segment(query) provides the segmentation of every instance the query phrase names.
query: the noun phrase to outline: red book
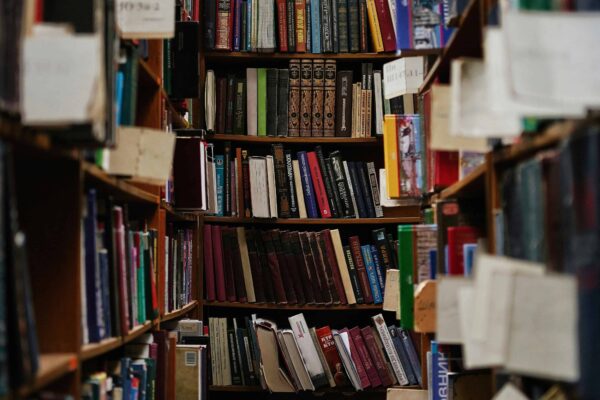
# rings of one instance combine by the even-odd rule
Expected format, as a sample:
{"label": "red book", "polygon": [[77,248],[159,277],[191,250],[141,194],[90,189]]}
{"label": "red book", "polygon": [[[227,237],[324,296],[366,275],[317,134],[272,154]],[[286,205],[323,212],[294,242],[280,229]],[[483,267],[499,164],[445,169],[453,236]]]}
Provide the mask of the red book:
{"label": "red book", "polygon": [[278,31],[279,39],[279,52],[288,52],[288,43],[287,20],[287,11],[286,13],[287,1],[285,0],[276,0],[277,14]]}
{"label": "red book", "polygon": [[217,10],[216,25],[215,29],[216,33],[215,48],[217,50],[231,50],[233,42],[233,27],[234,5],[234,0],[211,0],[213,1],[217,1]]}
{"label": "red book", "polygon": [[387,0],[376,0],[374,1],[378,19],[384,47],[384,51],[391,52],[396,50],[396,37],[392,21],[392,18],[388,2]]}
{"label": "red book", "polygon": [[347,300],[339,269],[332,242],[330,230],[327,229],[319,233],[319,234],[323,239],[325,246],[325,255],[331,268],[331,271],[336,291],[338,294],[339,299],[342,304],[348,304]]}
{"label": "red book", "polygon": [[361,329],[363,339],[371,357],[373,363],[383,386],[390,386],[394,384],[393,379],[386,365],[385,357],[381,351],[375,339],[372,327],[368,326]]}
{"label": "red book", "polygon": [[126,247],[125,234],[125,229],[123,221],[123,211],[121,207],[114,207],[113,212],[113,224],[115,235],[117,262],[118,277],[119,299],[120,315],[121,335],[126,336],[129,332],[129,311],[128,313],[129,304],[127,282],[127,271],[125,247]]}
{"label": "red book", "polygon": [[448,243],[448,275],[464,275],[464,267],[463,246],[464,244],[477,243],[478,234],[476,228],[469,226],[459,226],[457,227],[450,227],[447,229]]}
{"label": "red book", "polygon": [[[155,275],[154,271],[157,271],[158,269],[156,265],[156,261],[154,258],[154,250],[157,243],[155,243],[149,252],[150,269],[149,267],[151,298],[152,308],[152,315],[148,316],[149,319],[153,319],[159,316],[160,311],[159,311],[157,291],[156,286]],[[150,241],[150,237],[148,240]]]}
{"label": "red book", "polygon": [[345,386],[348,382],[347,378],[344,372],[344,368],[340,358],[329,325],[324,327],[318,328],[315,331],[318,341],[327,362],[327,364],[333,376],[337,386]]}
{"label": "red book", "polygon": [[[225,289],[227,302],[235,302],[238,300],[236,294],[236,279],[234,267],[234,256],[232,232],[231,232],[233,228],[227,227],[223,227],[221,233],[222,246],[223,260],[223,264],[225,276]],[[237,243],[235,243],[236,247]]]}
{"label": "red book", "polygon": [[435,157],[434,164],[435,171],[434,172],[434,180],[433,184],[436,189],[439,189],[447,187],[458,181],[459,177],[459,153],[450,151],[435,151],[433,155]]}
{"label": "red book", "polygon": [[360,337],[360,329],[357,327],[348,330],[350,350],[352,360],[355,365],[362,389],[370,387],[371,383],[367,374],[362,358],[359,353],[359,349],[357,344],[354,339],[356,335],[356,331]]}
{"label": "red book", "polygon": [[306,4],[305,0],[295,0],[294,4],[295,8],[296,46],[296,52],[300,53],[306,52],[306,37],[307,33],[306,26]]}
{"label": "red book", "polygon": [[156,396],[156,400],[167,400],[167,381],[168,359],[168,338],[167,331],[161,330],[152,332],[153,336],[153,341],[157,344],[156,381],[155,390]]}
{"label": "red book", "polygon": [[237,194],[236,192],[238,207],[238,216],[242,217],[245,216],[244,190],[243,178],[242,161],[242,149],[238,147],[236,150],[236,157],[235,161],[237,166],[236,180],[237,178]]}
{"label": "red book", "polygon": [[215,278],[215,271],[213,259],[213,252],[212,229],[211,225],[204,225],[203,231],[204,255],[204,265],[206,284],[206,299],[209,301],[216,301]]}
{"label": "red book", "polygon": [[200,0],[194,0],[193,4],[192,19],[195,21],[199,21],[200,19],[200,13],[199,15],[200,7]]}
{"label": "red book", "polygon": [[277,303],[282,304],[287,304],[287,299],[279,263],[274,243],[273,242],[270,231],[262,231],[261,234],[266,253],[269,272],[272,280]]}
{"label": "red book", "polygon": [[365,368],[366,373],[373,388],[381,386],[382,382],[379,376],[378,371],[371,357],[361,333],[361,329],[359,327],[355,327],[350,330],[350,335],[351,335],[356,346],[357,346],[359,355],[362,361]]}
{"label": "red book", "polygon": [[327,194],[325,190],[324,183],[321,171],[319,165],[317,157],[315,152],[307,152],[307,156],[316,199],[319,207],[320,213],[322,218],[331,218],[331,213],[328,200]]}
{"label": "red book", "polygon": [[36,0],[35,3],[35,15],[34,22],[36,23],[40,23],[44,21],[44,0]]}
{"label": "red book", "polygon": [[227,300],[225,284],[225,275],[223,261],[222,238],[221,225],[212,225],[212,240],[215,275],[216,297],[217,301],[225,301]]}
{"label": "red book", "polygon": [[364,303],[373,303],[373,297],[371,292],[370,285],[363,258],[362,257],[360,241],[358,236],[353,236],[348,239],[353,258],[353,259],[364,299]]}

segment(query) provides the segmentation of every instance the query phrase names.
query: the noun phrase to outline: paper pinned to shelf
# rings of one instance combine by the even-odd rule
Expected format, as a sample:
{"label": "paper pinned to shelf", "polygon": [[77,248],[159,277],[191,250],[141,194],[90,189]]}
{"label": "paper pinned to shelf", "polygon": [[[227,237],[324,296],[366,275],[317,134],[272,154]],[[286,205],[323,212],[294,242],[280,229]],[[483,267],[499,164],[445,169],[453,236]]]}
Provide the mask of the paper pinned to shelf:
{"label": "paper pinned to shelf", "polygon": [[598,70],[600,59],[600,14],[592,13],[509,11],[503,15],[503,28],[506,39],[511,88],[515,98],[544,105],[564,107],[565,110],[578,109],[582,111],[591,106],[600,107],[600,77]]}
{"label": "paper pinned to shelf", "polygon": [[395,313],[396,319],[400,319],[400,313],[399,280],[399,269],[388,269],[386,273],[385,287],[383,304],[382,306],[384,311],[390,311]]}
{"label": "paper pinned to shelf", "polygon": [[522,393],[515,385],[508,381],[502,388],[493,398],[492,400],[529,400],[529,398]]}
{"label": "paper pinned to shelf", "polygon": [[118,30],[121,38],[126,39],[166,39],[174,37],[175,29],[175,0],[116,0],[116,17]]}
{"label": "paper pinned to shelf", "polygon": [[473,282],[470,278],[446,276],[438,279],[437,286],[437,296],[436,303],[437,307],[436,320],[436,331],[437,329],[436,340],[441,344],[460,344],[464,342],[461,332],[459,314],[459,310],[458,293],[461,288],[472,286]]}
{"label": "paper pinned to shelf", "polygon": [[384,99],[391,99],[406,94],[417,94],[423,81],[424,69],[424,62],[423,57],[404,57],[383,65],[384,81]]}

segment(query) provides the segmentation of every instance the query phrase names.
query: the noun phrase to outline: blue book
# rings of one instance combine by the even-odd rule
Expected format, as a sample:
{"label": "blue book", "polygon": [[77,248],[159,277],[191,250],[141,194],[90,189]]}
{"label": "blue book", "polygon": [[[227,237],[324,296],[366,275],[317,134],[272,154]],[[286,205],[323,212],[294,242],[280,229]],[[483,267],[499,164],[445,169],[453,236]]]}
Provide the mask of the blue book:
{"label": "blue book", "polygon": [[137,361],[131,365],[131,369],[135,377],[139,379],[138,395],[137,400],[146,400],[147,396],[146,390],[147,386],[147,368],[145,363],[138,363]]}
{"label": "blue book", "polygon": [[116,84],[115,88],[116,104],[116,123],[119,127],[121,120],[121,115],[123,103],[124,79],[124,74],[122,71],[118,71],[116,75]]}
{"label": "blue book", "polygon": [[97,247],[96,239],[97,237],[97,225],[96,218],[97,212],[96,193],[96,189],[90,189],[87,194],[87,206],[86,215],[84,220],[85,267],[86,299],[88,335],[89,342],[92,343],[100,341],[102,337],[100,330],[99,320],[102,320],[102,315],[98,315],[98,295],[100,292],[100,282],[98,260],[96,251]]}
{"label": "blue book", "polygon": [[246,25],[246,43],[244,44],[246,51],[251,51],[251,46],[252,26],[252,22],[253,4],[253,0],[247,0],[247,13],[246,20],[247,18]]}
{"label": "blue book", "polygon": [[310,21],[311,19],[311,52],[315,54],[321,53],[321,20],[320,22],[321,11],[320,0],[311,0]]}
{"label": "blue book", "polygon": [[354,162],[347,162],[348,168],[350,175],[349,179],[351,180],[352,185],[356,202],[357,203],[358,213],[361,218],[367,218],[368,214],[367,207],[364,200],[365,198],[363,191],[366,189],[361,185],[356,166]]}
{"label": "blue book", "polygon": [[422,386],[422,382],[421,367],[418,355],[417,354],[411,337],[407,330],[403,328],[398,328],[404,349],[407,355],[419,386]]}
{"label": "blue book", "polygon": [[217,216],[224,216],[224,155],[215,155],[214,158],[216,177],[216,181],[217,207]]}
{"label": "blue book", "polygon": [[299,165],[302,184],[307,212],[308,218],[319,218],[319,214],[311,176],[307,156],[305,151],[299,151],[297,155]]}
{"label": "blue book", "polygon": [[110,296],[109,263],[107,249],[102,249],[99,253],[99,262],[101,281],[101,299],[102,297],[101,306],[103,319],[105,326],[102,338],[107,338],[112,336],[111,323]]}
{"label": "blue book", "polygon": [[464,276],[468,277],[472,275],[472,272],[474,260],[474,256],[477,249],[477,244],[469,243],[471,244],[463,244],[464,270]]}
{"label": "blue book", "polygon": [[431,399],[436,400],[448,400],[448,381],[447,377],[448,371],[448,360],[443,353],[439,353],[436,341],[432,341],[431,351],[432,379],[432,384],[430,389],[432,393]]}
{"label": "blue book", "polygon": [[416,376],[412,368],[410,361],[402,343],[402,340],[400,336],[400,331],[395,325],[391,325],[388,329],[395,349],[405,374],[408,380],[410,385],[417,385],[417,381]]}
{"label": "blue book", "polygon": [[404,0],[396,0],[396,38],[397,50],[404,50],[413,48],[410,37],[411,24],[410,17],[410,7],[411,2]]}
{"label": "blue book", "polygon": [[121,385],[123,390],[122,397],[124,399],[131,399],[131,359],[126,357],[122,357],[120,361],[121,366],[120,375]]}
{"label": "blue book", "polygon": [[234,22],[233,33],[234,33],[233,40],[233,51],[240,51],[241,47],[241,33],[242,25],[241,21],[242,9],[242,0],[235,0]]}
{"label": "blue book", "polygon": [[437,250],[433,249],[429,251],[430,279],[436,279],[437,265]]}
{"label": "blue book", "polygon": [[381,288],[378,279],[376,270],[371,254],[371,245],[361,245],[361,251],[365,265],[373,298],[374,304],[379,304],[383,302],[383,298]]}
{"label": "blue book", "polygon": [[445,245],[444,249],[445,257],[444,263],[445,263],[444,267],[445,275],[449,275],[448,268],[448,261],[449,263],[448,254],[448,245]]}
{"label": "blue book", "polygon": [[386,271],[385,266],[381,263],[378,248],[374,245],[370,245],[371,254],[377,275],[379,284],[383,293],[385,286],[385,279]]}

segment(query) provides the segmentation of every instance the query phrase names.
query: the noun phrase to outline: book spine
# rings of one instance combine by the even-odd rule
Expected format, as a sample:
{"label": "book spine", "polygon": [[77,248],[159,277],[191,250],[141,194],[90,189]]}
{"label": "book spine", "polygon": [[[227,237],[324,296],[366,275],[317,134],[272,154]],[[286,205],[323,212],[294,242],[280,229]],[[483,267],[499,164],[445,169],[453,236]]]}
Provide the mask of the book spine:
{"label": "book spine", "polygon": [[349,51],[353,53],[359,52],[361,48],[360,45],[360,11],[359,0],[348,0],[348,30],[349,34],[348,39]]}
{"label": "book spine", "polygon": [[225,129],[225,133],[233,133],[233,125],[235,109],[235,103],[237,95],[236,91],[236,79],[235,75],[230,74],[227,78],[227,93],[226,112]]}
{"label": "book spine", "polygon": [[258,97],[257,88],[257,68],[247,68],[246,73],[246,134],[250,136],[257,136],[257,95]]}
{"label": "book spine", "polygon": [[278,118],[278,100],[277,96],[278,92],[278,70],[274,68],[269,68],[267,71],[267,104],[266,111],[267,127],[266,136],[277,136]]}
{"label": "book spine", "polygon": [[389,374],[383,354],[379,351],[379,347],[374,336],[372,328],[368,326],[361,329],[361,333],[366,347],[371,357],[371,359],[383,386],[390,386],[394,383]]}
{"label": "book spine", "polygon": [[[235,275],[233,263],[233,248],[231,238],[231,232],[230,228],[224,227],[221,232],[223,256],[223,263],[225,271],[225,285],[227,301],[234,302],[238,300],[236,294]],[[177,258],[180,260],[181,256]]]}
{"label": "book spine", "polygon": [[288,120],[289,82],[289,69],[280,69],[278,73],[278,88],[277,105],[278,109],[277,126],[277,136],[288,136]]}
{"label": "book spine", "polygon": [[335,137],[336,102],[336,64],[335,60],[327,60],[325,64],[324,101],[324,111],[323,132],[325,137]]}
{"label": "book spine", "polygon": [[331,32],[332,36],[333,52],[335,53],[339,53],[339,33],[338,29],[339,19],[338,0],[327,0],[330,2],[331,14],[332,28]]}
{"label": "book spine", "polygon": [[414,321],[414,313],[413,309],[414,299],[414,274],[413,270],[414,266],[414,234],[412,226],[398,226],[398,249],[400,273],[400,288],[401,300],[400,304],[401,326],[404,328],[412,329]]}
{"label": "book spine", "polygon": [[289,90],[288,113],[288,129],[287,131],[289,136],[296,137],[300,135],[300,110],[301,88],[301,67],[300,60],[294,59],[289,62]]}
{"label": "book spine", "polygon": [[318,234],[322,242],[322,248],[325,254],[328,263],[335,287],[340,303],[344,304],[348,304],[347,298],[345,293],[343,284],[337,261],[333,244],[330,231],[326,230]]}
{"label": "book spine", "polygon": [[333,46],[332,23],[332,15],[331,4],[330,0],[320,0],[321,10],[321,14],[322,46],[322,53],[329,53],[333,52]]}
{"label": "book spine", "polygon": [[382,292],[382,298],[383,296],[383,291],[385,288],[385,281],[386,271],[384,267],[380,261],[379,253],[375,245],[370,245],[371,256],[374,266],[380,288]]}
{"label": "book spine", "polygon": [[227,79],[224,77],[219,77],[217,80],[217,112],[216,125],[217,132],[225,132],[226,111],[227,103]]}
{"label": "book spine", "polygon": [[382,383],[377,370],[371,357],[364,340],[360,328],[356,327],[351,330],[353,340],[357,348],[360,357],[363,362],[364,367],[368,378],[373,388],[381,386]]}
{"label": "book spine", "polygon": [[300,136],[305,137],[310,137],[312,129],[312,118],[313,108],[312,104],[313,96],[313,90],[312,86],[313,82],[313,65],[311,60],[301,60],[301,86],[300,115]]}
{"label": "book spine", "polygon": [[245,108],[246,104],[245,100],[246,94],[246,84],[245,80],[241,79],[237,81],[236,88],[235,108],[233,126],[233,133],[238,134],[245,134],[245,125],[246,127],[245,118]]}
{"label": "book spine", "polygon": [[344,173],[344,168],[340,152],[338,151],[333,151],[330,155],[332,175],[336,186],[337,192],[339,195],[341,208],[340,211],[341,216],[348,218],[354,218],[355,214],[347,182]]}
{"label": "book spine", "polygon": [[322,173],[319,167],[319,163],[315,152],[308,152],[307,156],[316,199],[319,206],[319,211],[321,215],[321,218],[330,218],[332,216],[328,199],[328,195],[326,191]]}
{"label": "book spine", "polygon": [[296,186],[294,182],[293,163],[291,151],[287,150],[285,152],[285,163],[287,179],[288,188],[289,192],[290,214],[291,218],[297,218],[299,215],[298,207],[298,203],[297,199],[298,193],[296,193]]}
{"label": "book spine", "polygon": [[224,160],[223,164],[224,166],[223,170],[224,182],[224,216],[232,216],[232,205],[231,198],[232,200],[231,185],[231,142],[225,142],[224,147]]}
{"label": "book spine", "polygon": [[257,71],[257,136],[267,136],[267,70],[264,68],[258,68]]}
{"label": "book spine", "polygon": [[337,74],[336,85],[336,91],[335,95],[336,99],[335,123],[334,136],[349,137],[351,134],[352,129],[351,125],[352,121],[351,114],[352,116],[352,71],[341,71]]}
{"label": "book spine", "polygon": [[373,296],[371,291],[369,278],[367,273],[366,268],[361,252],[361,247],[360,242],[358,236],[353,236],[349,238],[350,246],[360,284],[361,289],[364,295],[365,303],[373,303]]}
{"label": "book spine", "polygon": [[281,232],[277,229],[275,229],[270,231],[271,238],[275,251],[277,257],[286,297],[288,304],[298,304],[298,298],[295,289],[295,284],[294,279],[296,278],[291,270],[293,266],[288,264],[288,259],[284,254],[281,239]]}
{"label": "book spine", "polygon": [[306,23],[307,19],[306,8],[306,2],[303,0],[295,0],[295,30],[291,32],[295,32],[296,52],[303,53],[307,51],[307,36]]}
{"label": "book spine", "polygon": [[308,243],[310,247],[314,264],[316,275],[318,279],[323,302],[324,304],[340,303],[336,293],[334,294],[335,289],[332,282],[330,274],[327,273],[326,268],[326,260],[323,258],[319,242],[319,234],[316,232],[308,232]]}
{"label": "book spine", "polygon": [[285,289],[276,250],[272,239],[270,230],[261,232],[262,241],[265,247],[269,271],[271,275],[270,279],[273,283],[277,303],[283,304],[287,304],[286,290]]}
{"label": "book spine", "polygon": [[367,8],[369,24],[371,33],[372,46],[376,52],[383,52],[385,48],[383,42],[381,29],[376,9],[375,0],[366,0],[367,4]]}
{"label": "book spine", "polygon": [[347,162],[348,167],[350,174],[350,178],[352,186],[354,193],[354,197],[356,201],[357,209],[358,214],[360,218],[368,218],[368,212],[364,201],[363,188],[361,184],[358,176],[357,167],[355,162]]}
{"label": "book spine", "polygon": [[324,292],[321,288],[321,286],[315,266],[313,254],[309,244],[308,232],[299,232],[300,246],[300,252],[303,256],[304,260],[304,272],[308,277],[309,286],[307,286],[307,293],[311,293],[314,299],[314,303],[319,304],[324,304]]}
{"label": "book spine", "polygon": [[246,241],[248,249],[248,256],[250,264],[253,285],[254,285],[255,298],[256,302],[261,303],[266,302],[266,295],[267,291],[263,282],[263,273],[261,261],[258,257],[258,250],[255,241],[256,239],[254,230],[248,228],[245,232]]}
{"label": "book spine", "polygon": [[376,10],[382,39],[384,51],[389,52],[396,50],[396,40],[394,28],[391,11],[389,7],[388,0],[374,0]]}
{"label": "book spine", "polygon": [[366,167],[367,165],[368,178],[370,183],[371,193],[371,197],[374,205],[375,217],[383,217],[383,210],[380,201],[379,191],[379,187],[377,179],[377,175],[374,162],[367,162]]}
{"label": "book spine", "polygon": [[[325,64],[324,60],[314,60],[313,63],[312,96],[312,114],[311,135],[319,137],[323,136],[324,132],[324,125],[323,127],[324,119],[324,102]],[[322,2],[326,4],[326,1]]]}
{"label": "book spine", "polygon": [[311,36],[311,53],[316,54],[321,53],[321,23],[321,9],[320,0],[310,0]]}
{"label": "book spine", "polygon": [[339,198],[336,202],[336,195],[334,189],[334,182],[329,170],[327,167],[327,164],[321,146],[316,146],[315,151],[316,157],[323,181],[325,189],[325,193],[327,197],[325,200],[329,205],[331,212],[331,216],[335,218],[339,217],[340,215],[338,212],[338,206]]}
{"label": "book spine", "polygon": [[363,292],[355,265],[350,246],[347,245],[343,247],[344,254],[346,261],[351,282],[357,303],[362,304],[366,302],[363,296]]}
{"label": "book spine", "polygon": [[295,24],[296,20],[295,13],[295,0],[287,0],[287,31],[288,47],[288,51],[292,53],[296,51],[296,28]]}
{"label": "book spine", "polygon": [[357,337],[360,336],[360,331],[358,327],[354,327],[348,331],[349,337],[350,356],[356,368],[357,373],[360,381],[360,385],[363,390],[371,386],[371,383],[369,379],[359,347],[357,343]]}
{"label": "book spine", "polygon": [[404,372],[407,378],[409,385],[416,385],[417,381],[409,359],[401,339],[399,335],[399,330],[396,326],[392,326],[388,328],[391,339],[401,364]]}
{"label": "book spine", "polygon": [[234,0],[235,7],[234,14],[234,22],[233,47],[233,51],[241,51],[242,23],[242,0]]}
{"label": "book spine", "polygon": [[290,209],[289,192],[288,187],[286,165],[284,149],[282,144],[273,144],[272,149],[275,167],[275,174],[276,188],[278,203],[278,212],[280,218],[290,218]]}
{"label": "book spine", "polygon": [[373,203],[373,196],[371,193],[371,185],[368,179],[366,169],[366,165],[361,162],[354,163],[357,173],[363,194],[363,198],[364,202],[369,218],[376,218],[375,207]]}
{"label": "book spine", "polygon": [[379,304],[383,302],[383,298],[379,281],[378,276],[371,254],[371,249],[370,245],[361,245],[361,251],[365,265],[366,271],[367,273],[371,291],[373,296],[373,301],[375,304]]}
{"label": "book spine", "polygon": [[315,196],[310,169],[308,158],[306,152],[298,152],[297,154],[301,175],[302,184],[305,203],[307,209],[307,213],[309,218],[319,218],[319,213]]}
{"label": "book spine", "polygon": [[312,53],[312,24],[311,11],[312,9],[311,0],[306,0],[305,9],[306,32],[305,36],[306,38],[306,51],[310,53]]}
{"label": "book spine", "polygon": [[304,289],[302,283],[300,268],[296,261],[296,258],[291,244],[292,236],[290,232],[280,232],[280,242],[283,256],[285,259],[285,264],[290,274],[291,282],[294,291],[296,295],[297,304],[306,304],[306,297],[304,293]]}
{"label": "book spine", "polygon": [[247,0],[246,24],[246,33],[244,46],[247,52],[252,50],[252,42],[253,20],[253,13],[256,13],[255,7],[254,0]]}
{"label": "book spine", "polygon": [[212,234],[212,230],[210,225],[204,225],[204,233],[203,237],[204,241],[204,258],[206,285],[206,290],[207,292],[206,297],[208,301],[212,301],[216,300],[215,273],[215,268],[213,259]]}
{"label": "book spine", "polygon": [[337,51],[340,53],[345,53],[349,52],[349,32],[348,30],[349,26],[348,19],[349,15],[348,8],[348,0],[337,0],[337,24],[334,25],[337,27],[337,35],[338,47]]}
{"label": "book spine", "polygon": [[399,329],[399,334],[404,348],[408,357],[413,372],[416,380],[419,385],[422,385],[421,365],[417,354],[412,340],[409,333],[406,329]]}
{"label": "book spine", "polygon": [[288,52],[288,42],[287,19],[287,0],[276,0],[278,29],[279,52]]}
{"label": "book spine", "polygon": [[236,344],[235,331],[232,329],[227,329],[227,336],[229,352],[229,361],[231,368],[231,379],[233,385],[242,385],[242,375],[240,370],[239,357],[238,349]]}
{"label": "book spine", "polygon": [[298,160],[292,160],[292,165],[293,173],[294,177],[293,182],[295,186],[296,199],[298,207],[298,218],[308,218],[306,206],[304,199],[304,193],[302,184],[302,180]]}
{"label": "book spine", "polygon": [[[239,242],[237,230],[236,228],[232,228],[230,232],[230,244],[232,251],[232,257],[231,259],[234,273],[236,296],[238,301],[244,303],[248,302],[248,292],[247,294],[244,278],[244,272],[242,264],[240,247]],[[187,278],[184,282],[190,282]]]}
{"label": "book spine", "polygon": [[368,15],[367,4],[368,0],[358,0],[359,24],[359,46],[360,52],[369,52],[368,37]]}
{"label": "book spine", "polygon": [[204,18],[205,36],[204,34],[205,42],[205,47],[207,50],[211,50],[215,48],[215,44],[216,34],[215,29],[216,21],[217,1],[209,1],[204,4]]}
{"label": "book spine", "polygon": [[381,228],[372,231],[372,238],[375,243],[380,257],[379,258],[382,265],[386,270],[391,269],[395,269],[392,260],[391,255],[391,251],[389,247],[389,243],[387,242],[385,228]]}
{"label": "book spine", "polygon": [[405,50],[413,48],[412,43],[409,32],[413,29],[411,27],[410,14],[411,2],[396,1],[396,12],[395,16],[396,26],[396,45],[398,50]]}
{"label": "book spine", "polygon": [[335,215],[332,208],[332,216],[339,218],[344,217],[342,202],[335,179],[332,163],[330,158],[324,159],[325,169],[325,178],[328,185],[331,189],[332,194],[333,198],[330,198],[330,203],[335,210]]}
{"label": "book spine", "polygon": [[348,165],[349,162],[343,161],[344,173],[345,181],[347,185],[348,189],[348,195],[351,200],[352,204],[353,213],[355,218],[360,218],[355,192]]}
{"label": "book spine", "polygon": [[[252,216],[251,203],[251,198],[250,175],[249,164],[248,151],[243,149],[241,153],[242,157],[242,175],[243,197],[243,205],[244,203],[243,213],[244,217],[249,218]],[[242,212],[242,210],[239,211]]]}
{"label": "book spine", "polygon": [[409,384],[409,382],[397,354],[384,319],[382,315],[378,314],[372,318],[378,333],[391,364],[395,375],[400,385],[405,386]]}
{"label": "book spine", "polygon": [[215,49],[220,50],[231,50],[231,41],[230,37],[231,35],[230,18],[233,14],[230,0],[217,0],[216,26],[215,30],[216,32]]}

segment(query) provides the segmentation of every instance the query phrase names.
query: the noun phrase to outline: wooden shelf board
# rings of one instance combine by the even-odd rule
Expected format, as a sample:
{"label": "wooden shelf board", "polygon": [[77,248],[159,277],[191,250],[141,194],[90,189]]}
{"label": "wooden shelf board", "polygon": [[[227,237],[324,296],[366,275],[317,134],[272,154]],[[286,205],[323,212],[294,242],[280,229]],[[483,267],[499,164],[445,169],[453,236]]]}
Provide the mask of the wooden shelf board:
{"label": "wooden shelf board", "polygon": [[[475,56],[477,52],[472,48],[466,46],[473,46],[475,38],[471,31],[479,22],[478,4],[480,0],[470,0],[461,17],[459,25],[455,30],[436,60],[426,75],[420,88],[418,93],[422,93],[427,90],[440,74],[442,72],[446,73],[449,72],[451,60],[457,57],[464,56]],[[481,43],[479,43],[479,52],[481,52]]]}
{"label": "wooden shelf board", "polygon": [[280,225],[328,225],[332,226],[337,225],[371,225],[394,224],[412,224],[421,222],[421,216],[395,217],[373,218],[322,218],[314,219],[308,218],[304,219],[298,218],[276,218],[271,219],[263,218],[218,217],[211,216],[206,216],[203,220],[207,223],[245,224]]}
{"label": "wooden shelf board", "polygon": [[119,199],[133,202],[159,204],[159,197],[149,193],[126,182],[110,175],[95,165],[87,162],[83,162],[83,169],[87,178],[93,181],[95,185],[100,185]]}
{"label": "wooden shelf board", "polygon": [[192,214],[188,214],[177,211],[172,205],[167,203],[163,200],[161,202],[161,206],[167,213],[168,219],[179,222],[197,222],[197,216]]}
{"label": "wooden shelf board", "polygon": [[152,69],[148,63],[144,60],[140,58],[139,61],[139,68],[141,72],[140,77],[144,77],[152,82],[152,84],[156,86],[156,87],[160,87],[162,83],[162,78],[154,71]]}
{"label": "wooden shelf board", "polygon": [[296,144],[333,144],[356,145],[375,145],[383,143],[380,137],[361,138],[339,137],[281,137],[259,136],[254,136],[231,134],[213,134],[205,136],[207,140],[220,141],[226,141],[248,143],[254,143],[269,144],[273,143]]}
{"label": "wooden shelf board", "polygon": [[163,316],[161,318],[161,322],[170,321],[168,320],[176,319],[192,311],[198,306],[198,300],[194,300],[185,306],[177,310],[167,313]]}
{"label": "wooden shelf board", "polygon": [[54,381],[58,380],[65,375],[76,370],[78,366],[77,354],[73,353],[47,353],[45,354],[40,354],[39,361],[39,369],[33,383],[30,384],[19,389],[18,394],[22,397],[26,397],[33,393],[43,388]]}
{"label": "wooden shelf board", "polygon": [[125,335],[122,339],[123,344],[125,344],[134,340],[143,334],[147,332],[155,325],[153,321],[147,321],[143,324],[138,326],[131,330],[130,331],[126,337]]}
{"label": "wooden shelf board", "polygon": [[[380,387],[373,389],[369,389],[361,391],[355,391],[352,387],[347,387],[342,389],[338,388],[332,388],[321,388],[313,392],[307,391],[301,392],[309,394],[313,393],[317,395],[325,393],[347,393],[361,395],[359,394],[381,393],[385,393],[389,387]],[[239,385],[223,386],[210,385],[208,389],[213,392],[267,392],[260,386],[241,386]],[[421,387],[415,386],[403,386],[402,389],[415,389]]]}
{"label": "wooden shelf board", "polygon": [[232,308],[255,309],[290,310],[319,311],[356,311],[363,310],[382,311],[382,304],[367,304],[345,305],[315,305],[307,304],[303,305],[262,303],[250,303],[228,302],[206,301],[202,304],[207,307],[220,308]]}
{"label": "wooden shelf board", "polygon": [[439,54],[441,49],[407,49],[402,51],[398,54],[394,52],[382,53],[325,53],[321,54],[305,53],[267,53],[245,52],[226,52],[212,51],[204,53],[206,61],[218,60],[222,60],[226,61],[231,60],[247,60],[251,61],[262,60],[278,60],[301,59],[331,59],[341,61],[390,61],[401,57],[422,56]]}
{"label": "wooden shelf board", "polygon": [[121,346],[122,345],[122,341],[121,337],[115,337],[106,339],[98,343],[93,343],[82,346],[80,354],[80,359],[83,361],[91,359],[103,354],[107,353]]}
{"label": "wooden shelf board", "polygon": [[434,198],[445,199],[459,197],[465,197],[462,195],[467,195],[474,192],[472,189],[480,185],[481,189],[480,193],[483,197],[485,194],[484,188],[485,176],[487,169],[487,165],[483,163],[472,171],[470,174],[442,191],[438,196],[434,196]]}

